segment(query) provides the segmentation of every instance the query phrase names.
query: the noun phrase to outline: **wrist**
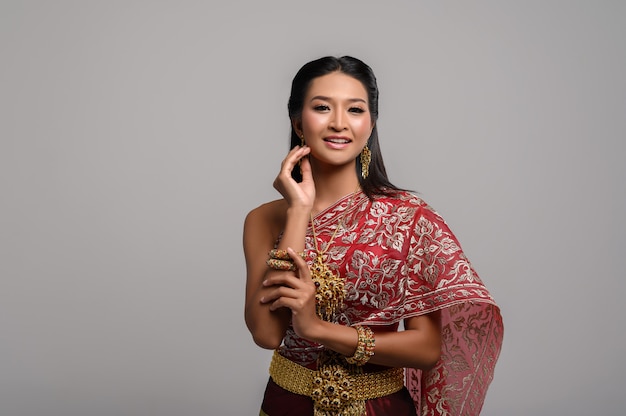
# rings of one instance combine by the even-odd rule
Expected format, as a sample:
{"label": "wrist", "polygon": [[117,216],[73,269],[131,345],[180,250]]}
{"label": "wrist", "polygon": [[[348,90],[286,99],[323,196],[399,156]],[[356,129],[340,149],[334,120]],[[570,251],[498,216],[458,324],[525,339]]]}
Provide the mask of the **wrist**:
{"label": "wrist", "polygon": [[327,331],[328,328],[324,327],[330,323],[317,318],[305,326],[306,330],[306,334],[302,334],[303,338],[315,343],[321,344],[325,344],[328,338]]}
{"label": "wrist", "polygon": [[311,211],[312,209],[312,205],[302,205],[298,204],[296,205],[289,205],[287,209],[287,212],[300,213],[304,213],[308,215]]}
{"label": "wrist", "polygon": [[287,218],[297,220],[297,219],[304,220],[308,223],[312,211],[312,207],[303,207],[297,206],[299,207],[291,207],[287,208]]}

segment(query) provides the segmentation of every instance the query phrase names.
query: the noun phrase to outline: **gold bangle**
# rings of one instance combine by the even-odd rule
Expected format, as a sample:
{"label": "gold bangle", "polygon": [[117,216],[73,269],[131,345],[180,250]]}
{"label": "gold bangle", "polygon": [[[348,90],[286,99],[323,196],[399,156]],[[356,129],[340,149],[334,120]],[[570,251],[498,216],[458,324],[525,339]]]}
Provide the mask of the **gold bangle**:
{"label": "gold bangle", "polygon": [[[289,255],[288,251],[284,249],[271,249],[269,253],[269,257],[273,259],[292,261],[291,257]],[[298,255],[304,259],[305,257],[305,253],[303,252],[299,252]]]}
{"label": "gold bangle", "polygon": [[271,268],[276,270],[285,271],[294,271],[297,269],[295,265],[292,261],[277,259],[273,258],[269,258],[266,262],[267,265]]}
{"label": "gold bangle", "polygon": [[354,327],[357,331],[358,337],[357,347],[353,356],[345,358],[347,362],[358,366],[362,366],[366,364],[374,354],[375,342],[374,334],[370,327],[361,325],[357,325]]}

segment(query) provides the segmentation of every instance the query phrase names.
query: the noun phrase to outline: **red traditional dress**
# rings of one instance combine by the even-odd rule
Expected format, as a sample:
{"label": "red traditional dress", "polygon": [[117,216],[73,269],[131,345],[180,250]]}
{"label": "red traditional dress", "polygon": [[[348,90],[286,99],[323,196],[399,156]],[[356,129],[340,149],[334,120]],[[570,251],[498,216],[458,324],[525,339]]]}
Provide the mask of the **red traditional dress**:
{"label": "red traditional dress", "polygon": [[[430,371],[405,369],[405,388],[395,393],[365,401],[367,415],[474,416],[479,414],[500,352],[503,334],[503,324],[498,307],[463,253],[457,240],[441,217],[421,199],[407,192],[399,192],[370,201],[362,192],[343,198],[313,218],[317,246],[324,254],[324,264],[344,279],[345,298],[343,306],[334,315],[331,321],[344,325],[368,325],[375,331],[397,331],[401,320],[441,310],[442,340],[442,355],[437,365]],[[312,398],[284,390],[269,379],[261,411],[269,416],[314,415]],[[278,352],[281,356],[313,370],[324,347],[299,338],[290,327]],[[317,254],[313,230],[310,225],[306,235],[305,254],[310,266]],[[364,371],[378,371],[382,367],[366,364]]]}

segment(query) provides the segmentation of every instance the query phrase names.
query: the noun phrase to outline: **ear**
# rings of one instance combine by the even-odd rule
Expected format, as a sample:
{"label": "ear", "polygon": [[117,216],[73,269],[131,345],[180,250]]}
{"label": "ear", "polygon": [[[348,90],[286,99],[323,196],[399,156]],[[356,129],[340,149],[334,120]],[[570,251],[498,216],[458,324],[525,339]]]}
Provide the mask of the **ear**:
{"label": "ear", "polygon": [[302,120],[300,119],[292,119],[291,122],[292,122],[292,126],[294,130],[298,137],[302,137],[303,133],[302,124]]}
{"label": "ear", "polygon": [[372,124],[370,131],[370,133],[368,137],[372,137],[371,136],[376,125],[376,121],[375,120]]}

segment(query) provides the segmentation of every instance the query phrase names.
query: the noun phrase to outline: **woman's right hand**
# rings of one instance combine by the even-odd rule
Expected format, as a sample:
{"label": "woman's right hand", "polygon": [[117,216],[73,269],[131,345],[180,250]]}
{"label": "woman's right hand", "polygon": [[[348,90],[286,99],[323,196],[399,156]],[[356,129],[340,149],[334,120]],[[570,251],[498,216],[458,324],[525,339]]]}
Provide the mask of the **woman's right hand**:
{"label": "woman's right hand", "polygon": [[[315,198],[315,189],[309,161],[307,157],[311,149],[305,146],[292,149],[282,162],[280,171],[274,182],[275,189],[282,194],[287,205],[286,211],[283,200],[264,204],[254,210],[247,216],[244,228],[244,250],[246,257],[247,276],[246,289],[246,306],[245,311],[246,323],[256,343],[264,348],[275,349],[280,345],[286,333],[292,318],[289,306],[276,305],[270,310],[270,304],[262,300],[276,289],[275,285],[265,286],[262,282],[275,275],[290,274],[295,279],[293,272],[279,271],[268,268],[266,261],[270,248],[285,248],[290,247],[299,252],[304,251],[307,227]],[[291,173],[294,168],[301,168],[303,180],[299,183],[292,178]],[[280,245],[276,247],[277,237],[281,232]],[[297,166],[301,159],[301,166]]]}
{"label": "woman's right hand", "polygon": [[[290,151],[281,164],[281,170],[274,181],[273,186],[286,200],[290,208],[304,208],[311,211],[315,197],[315,187],[312,176],[310,162],[306,155],[310,154],[310,149],[307,145],[302,147],[295,147]],[[293,169],[298,167],[298,161],[300,161],[300,167],[303,180],[299,183],[295,181],[291,175]]]}

